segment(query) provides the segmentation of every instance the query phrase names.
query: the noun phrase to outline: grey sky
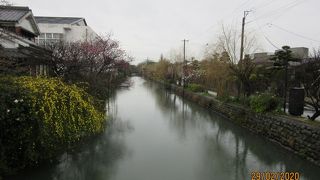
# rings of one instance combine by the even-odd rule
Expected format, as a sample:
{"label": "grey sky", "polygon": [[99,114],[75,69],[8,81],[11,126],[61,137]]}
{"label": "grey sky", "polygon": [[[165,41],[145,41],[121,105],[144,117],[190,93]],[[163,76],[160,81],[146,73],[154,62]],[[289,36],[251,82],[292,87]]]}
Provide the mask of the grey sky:
{"label": "grey sky", "polygon": [[[302,46],[311,48],[320,46],[320,24],[318,23],[320,0],[209,0],[93,0],[89,1],[77,0],[56,0],[52,1],[36,0],[10,0],[16,5],[29,6],[33,11],[34,15],[49,16],[73,16],[86,18],[87,22],[97,33],[102,34],[112,33],[116,39],[120,41],[123,48],[136,59],[135,64],[142,61],[147,58],[158,60],[162,52],[167,57],[171,49],[178,51],[182,51],[182,39],[186,38],[190,40],[187,46],[188,57],[194,56],[201,59],[207,43],[213,43],[220,29],[222,21],[225,24],[231,24],[241,29],[241,20],[244,10],[254,10],[249,15],[247,19],[247,31],[257,33],[260,43],[264,50],[272,52],[276,49],[271,43],[278,47],[285,45],[289,45],[293,47],[298,47]],[[270,23],[275,25],[266,25]]]}

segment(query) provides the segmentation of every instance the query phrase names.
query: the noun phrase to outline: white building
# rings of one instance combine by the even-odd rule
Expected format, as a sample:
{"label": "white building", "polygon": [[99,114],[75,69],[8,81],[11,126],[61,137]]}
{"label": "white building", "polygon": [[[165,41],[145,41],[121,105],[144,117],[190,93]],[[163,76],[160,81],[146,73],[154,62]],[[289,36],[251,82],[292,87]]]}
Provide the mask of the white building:
{"label": "white building", "polygon": [[40,29],[41,34],[40,35],[36,40],[37,43],[42,46],[46,46],[54,43],[61,42],[66,42],[89,41],[93,40],[98,36],[87,24],[84,18],[70,17],[47,17],[35,16],[36,21]]}

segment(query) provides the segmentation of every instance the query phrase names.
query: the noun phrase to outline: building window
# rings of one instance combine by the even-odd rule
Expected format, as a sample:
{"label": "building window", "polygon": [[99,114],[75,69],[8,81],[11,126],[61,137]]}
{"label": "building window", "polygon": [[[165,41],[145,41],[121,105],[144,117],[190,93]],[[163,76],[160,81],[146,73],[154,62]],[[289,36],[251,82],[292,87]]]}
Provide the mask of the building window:
{"label": "building window", "polygon": [[46,33],[45,35],[47,39],[52,39],[53,36],[52,33]]}
{"label": "building window", "polygon": [[38,36],[36,41],[39,46],[44,46],[44,47],[48,46],[61,42],[63,38],[63,34],[59,33],[41,33],[40,36]]}
{"label": "building window", "polygon": [[62,34],[57,33],[53,33],[52,36],[53,39],[60,39]]}

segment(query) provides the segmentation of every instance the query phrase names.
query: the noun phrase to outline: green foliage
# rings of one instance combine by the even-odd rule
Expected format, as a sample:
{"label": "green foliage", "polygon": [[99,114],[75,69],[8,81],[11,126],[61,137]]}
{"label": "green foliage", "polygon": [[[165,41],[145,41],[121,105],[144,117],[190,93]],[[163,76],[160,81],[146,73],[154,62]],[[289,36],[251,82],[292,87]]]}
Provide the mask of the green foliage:
{"label": "green foliage", "polygon": [[249,101],[250,107],[253,111],[260,113],[271,112],[276,111],[280,111],[281,105],[281,100],[274,95],[273,95],[269,93],[262,93],[260,94],[252,95],[249,97]]}
{"label": "green foliage", "polygon": [[212,97],[214,96],[210,94],[206,91],[205,91],[201,93],[201,95],[211,97]]}
{"label": "green foliage", "polygon": [[235,98],[227,95],[222,95],[224,96],[217,96],[217,99],[223,102],[227,103],[231,102],[235,102]]}
{"label": "green foliage", "polygon": [[203,80],[205,82],[201,83],[207,88],[213,90],[217,92],[218,97],[221,97],[230,95],[230,87],[232,80],[232,76],[229,69],[230,64],[230,60],[227,53],[225,52],[221,54],[214,54],[213,57],[208,57],[208,58],[201,62],[200,71],[204,71]]}
{"label": "green foliage", "polygon": [[158,80],[166,80],[168,75],[168,67],[170,66],[170,62],[166,60],[160,60],[157,64],[156,62],[155,69],[155,75]]}
{"label": "green foliage", "polygon": [[276,52],[274,57],[270,59],[274,61],[274,65],[277,66],[287,66],[290,60],[291,61],[297,61],[297,59],[293,58],[292,53],[291,49],[290,51],[290,46],[283,46],[281,50],[277,51]]}
{"label": "green foliage", "polygon": [[234,103],[246,106],[249,106],[250,102],[249,103],[249,98],[245,96],[234,97],[230,96],[222,96],[218,97],[218,99],[219,100],[226,103]]}
{"label": "green foliage", "polygon": [[204,92],[204,89],[202,85],[192,83],[187,85],[187,89],[193,92]]}
{"label": "green foliage", "polygon": [[244,59],[242,60],[237,64],[230,65],[230,69],[231,73],[235,78],[236,82],[237,80],[241,85],[238,90],[244,94],[245,96],[249,96],[252,92],[252,81],[253,81],[255,77],[254,76],[255,65],[250,58],[249,55],[246,55]]}
{"label": "green foliage", "polygon": [[250,99],[248,97],[244,96],[238,96],[240,97],[236,97],[232,99],[232,102],[246,106],[249,106],[250,104]]}
{"label": "green foliage", "polygon": [[10,77],[0,77],[0,139],[0,174],[7,173],[11,171],[18,170],[29,166],[33,166],[44,160],[53,159],[60,152],[70,147],[75,143],[86,137],[103,131],[105,119],[102,111],[95,108],[93,98],[84,91],[75,85],[67,85],[60,80],[52,78],[16,77]]}

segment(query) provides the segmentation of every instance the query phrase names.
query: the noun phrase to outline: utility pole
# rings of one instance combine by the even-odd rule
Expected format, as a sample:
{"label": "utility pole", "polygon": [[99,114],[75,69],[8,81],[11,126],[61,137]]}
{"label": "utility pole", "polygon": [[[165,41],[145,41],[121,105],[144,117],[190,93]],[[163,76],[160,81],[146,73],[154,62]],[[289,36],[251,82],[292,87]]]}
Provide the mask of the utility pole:
{"label": "utility pole", "polygon": [[244,15],[242,21],[242,28],[241,41],[240,56],[240,62],[243,58],[244,46],[244,34],[245,22],[246,18],[250,11],[244,11]]}
{"label": "utility pole", "polygon": [[184,89],[185,85],[185,73],[186,59],[186,42],[190,41],[185,39],[183,40],[182,40],[184,45],[183,46],[183,63],[182,70],[183,68],[182,73],[182,86]]}

